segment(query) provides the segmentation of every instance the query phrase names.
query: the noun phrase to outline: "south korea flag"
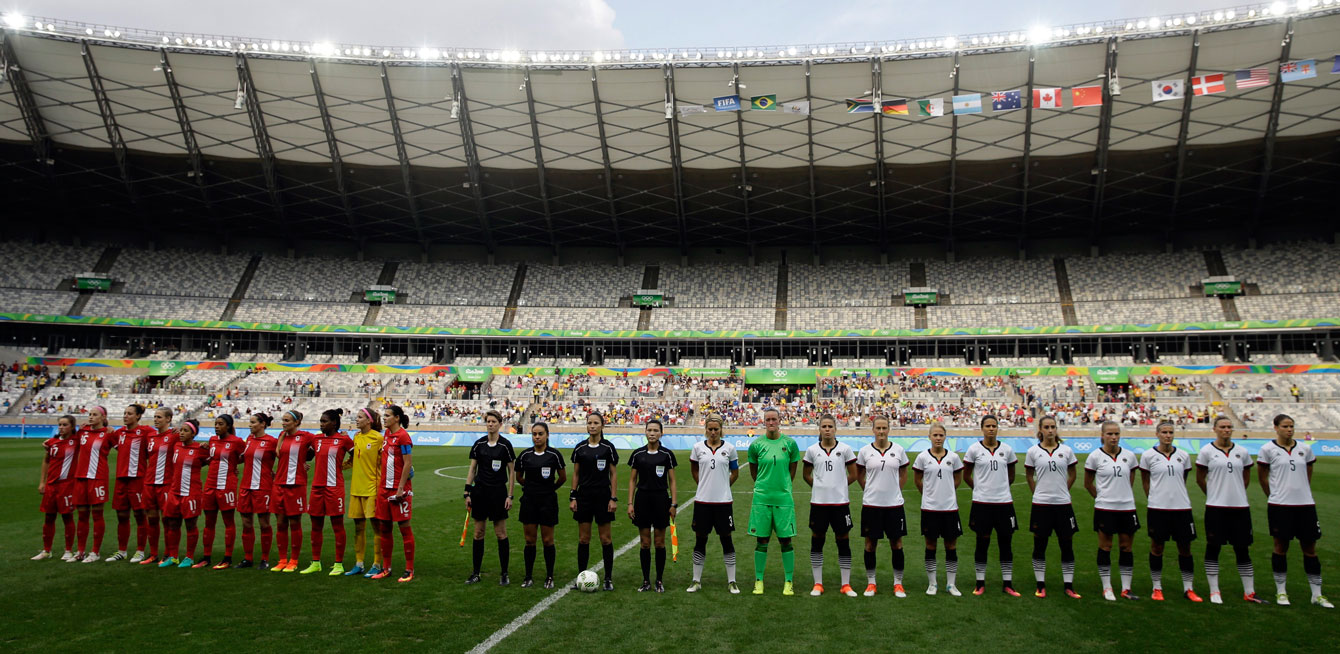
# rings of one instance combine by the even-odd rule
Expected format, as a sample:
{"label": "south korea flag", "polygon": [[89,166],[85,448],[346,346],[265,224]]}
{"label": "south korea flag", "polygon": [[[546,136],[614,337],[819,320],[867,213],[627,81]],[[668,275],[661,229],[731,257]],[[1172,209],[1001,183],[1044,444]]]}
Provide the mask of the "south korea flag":
{"label": "south korea flag", "polygon": [[1184,97],[1184,84],[1183,80],[1159,80],[1151,82],[1152,88],[1153,101],[1156,102],[1168,100],[1180,99]]}

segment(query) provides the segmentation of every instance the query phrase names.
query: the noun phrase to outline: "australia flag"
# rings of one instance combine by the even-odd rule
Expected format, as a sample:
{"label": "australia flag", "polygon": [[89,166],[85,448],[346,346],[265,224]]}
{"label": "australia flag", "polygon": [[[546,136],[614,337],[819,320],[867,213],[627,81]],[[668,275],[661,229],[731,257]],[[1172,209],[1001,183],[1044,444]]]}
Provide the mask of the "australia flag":
{"label": "australia flag", "polygon": [[992,107],[994,111],[1002,111],[1020,109],[1022,105],[1021,100],[1021,90],[1012,90],[1010,91],[1000,91],[992,93]]}

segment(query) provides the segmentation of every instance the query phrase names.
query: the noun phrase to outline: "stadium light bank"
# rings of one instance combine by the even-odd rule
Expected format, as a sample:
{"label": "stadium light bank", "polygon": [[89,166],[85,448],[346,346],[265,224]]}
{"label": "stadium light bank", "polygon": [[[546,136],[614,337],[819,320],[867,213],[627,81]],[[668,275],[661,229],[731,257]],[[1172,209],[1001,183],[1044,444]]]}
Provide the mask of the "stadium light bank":
{"label": "stadium light bank", "polygon": [[1340,0],[1296,0],[1288,2],[1279,1],[1227,8],[1060,26],[1035,25],[1026,29],[959,36],[821,44],[716,48],[676,48],[605,50],[550,50],[484,49],[437,46],[406,47],[348,43],[263,40],[242,37],[154,31],[92,24],[6,12],[0,20],[3,30],[65,40],[82,40],[124,47],[215,54],[245,53],[249,56],[283,59],[324,59],[396,65],[454,65],[505,68],[523,66],[565,69],[604,68],[658,68],[667,64],[682,67],[714,67],[736,65],[789,65],[805,61],[838,62],[942,57],[957,52],[979,53],[1097,42],[1110,38],[1137,39],[1188,33],[1194,30],[1216,31],[1281,21],[1293,16],[1318,16],[1340,12]]}

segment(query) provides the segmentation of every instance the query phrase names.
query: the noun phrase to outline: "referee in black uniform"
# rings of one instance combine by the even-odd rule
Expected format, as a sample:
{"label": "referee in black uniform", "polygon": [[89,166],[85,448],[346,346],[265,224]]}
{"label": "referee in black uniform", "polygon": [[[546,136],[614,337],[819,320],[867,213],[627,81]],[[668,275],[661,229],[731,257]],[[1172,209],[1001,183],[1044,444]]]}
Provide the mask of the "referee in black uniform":
{"label": "referee in black uniform", "polygon": [[585,420],[589,438],[574,448],[571,458],[573,464],[572,487],[570,495],[570,508],[579,527],[578,560],[579,573],[587,569],[592,522],[596,523],[601,544],[604,564],[604,590],[613,591],[612,570],[614,555],[611,531],[618,500],[616,493],[618,455],[615,446],[604,438],[603,431],[605,420],[601,414],[591,412]]}
{"label": "referee in black uniform", "polygon": [[640,554],[643,582],[637,591],[644,592],[653,589],[650,580],[652,534],[654,528],[656,555],[656,592],[663,593],[665,589],[662,580],[666,561],[665,532],[679,507],[674,501],[677,489],[674,471],[678,463],[673,452],[659,446],[664,424],[659,419],[649,419],[645,425],[647,444],[636,449],[628,459],[632,472],[629,482],[628,516],[639,530],[640,540]]}
{"label": "referee in black uniform", "polygon": [[514,464],[516,457],[511,442],[500,434],[503,419],[498,412],[490,410],[485,415],[486,436],[479,438],[473,445],[469,453],[470,465],[465,485],[466,506],[474,519],[473,572],[465,583],[472,584],[480,582],[480,571],[484,553],[485,522],[492,521],[497,539],[500,568],[499,586],[509,585],[508,573],[510,554],[506,520],[513,501],[513,494],[516,482]]}
{"label": "referee in black uniform", "polygon": [[549,446],[549,428],[545,422],[537,422],[532,427],[533,446],[522,451],[516,462],[517,479],[523,490],[520,503],[519,517],[523,526],[525,542],[524,554],[525,576],[521,586],[527,588],[533,585],[532,575],[536,554],[537,530],[543,541],[546,576],[543,587],[551,590],[554,586],[554,572],[555,558],[554,529],[558,521],[557,489],[565,484],[567,478],[564,459],[561,453]]}

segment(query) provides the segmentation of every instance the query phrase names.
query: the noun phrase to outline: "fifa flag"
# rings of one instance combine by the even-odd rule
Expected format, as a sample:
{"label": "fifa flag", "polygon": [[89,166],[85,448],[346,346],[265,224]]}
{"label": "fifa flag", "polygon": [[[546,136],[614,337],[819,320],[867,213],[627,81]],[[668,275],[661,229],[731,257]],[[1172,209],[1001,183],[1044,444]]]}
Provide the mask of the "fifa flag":
{"label": "fifa flag", "polygon": [[846,113],[873,113],[874,111],[872,99],[846,99]]}
{"label": "fifa flag", "polygon": [[1222,72],[1203,76],[1195,76],[1191,78],[1192,87],[1194,95],[1206,95],[1226,92],[1225,76]]}
{"label": "fifa flag", "polygon": [[885,100],[881,102],[882,113],[885,115],[909,115],[908,103],[906,99],[896,99],[894,100]]}
{"label": "fifa flag", "polygon": [[1012,90],[1010,91],[1000,91],[992,93],[992,105],[993,111],[1006,111],[1022,108],[1021,90]]}
{"label": "fifa flag", "polygon": [[982,113],[981,94],[972,93],[974,94],[956,95],[952,97],[952,110],[954,115],[977,114]]}
{"label": "fifa flag", "polygon": [[932,99],[917,100],[917,116],[944,116],[944,104],[942,98],[934,98]]}
{"label": "fifa flag", "polygon": [[751,98],[751,110],[762,111],[777,111],[777,99],[775,94],[768,94],[770,95],[755,96]]}
{"label": "fifa flag", "polygon": [[741,111],[739,95],[729,95],[714,98],[714,105],[715,111]]}
{"label": "fifa flag", "polygon": [[1058,109],[1062,107],[1061,100],[1061,88],[1040,88],[1033,90],[1032,101],[1032,107],[1036,108],[1051,109]]}
{"label": "fifa flag", "polygon": [[1096,86],[1076,87],[1071,89],[1073,107],[1102,106],[1102,85],[1094,85]]}
{"label": "fifa flag", "polygon": [[692,105],[682,104],[677,107],[681,118],[686,117],[690,115],[707,113],[707,108],[702,105]]}
{"label": "fifa flag", "polygon": [[783,103],[781,109],[782,113],[806,115],[810,114],[810,101],[797,101],[795,102],[791,102]]}
{"label": "fifa flag", "polygon": [[1184,85],[1182,80],[1157,80],[1152,82],[1151,81],[1153,101],[1156,102],[1169,100],[1180,99],[1184,97]]}
{"label": "fifa flag", "polygon": [[1316,77],[1316,64],[1314,59],[1294,61],[1281,64],[1280,70],[1281,80],[1284,82],[1289,82]]}

